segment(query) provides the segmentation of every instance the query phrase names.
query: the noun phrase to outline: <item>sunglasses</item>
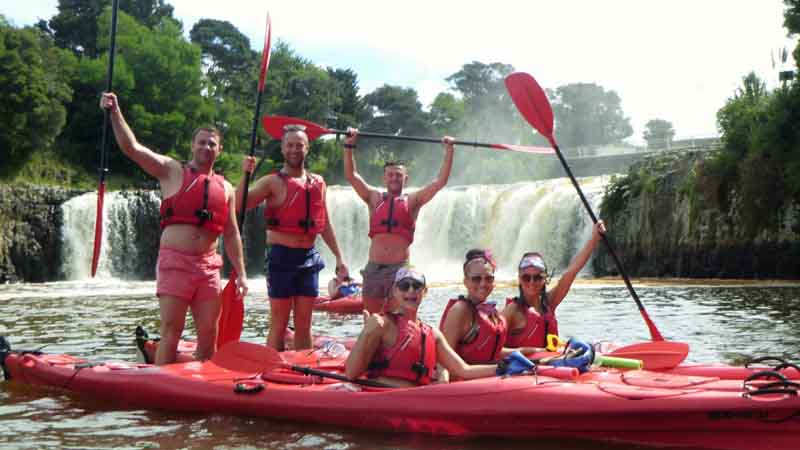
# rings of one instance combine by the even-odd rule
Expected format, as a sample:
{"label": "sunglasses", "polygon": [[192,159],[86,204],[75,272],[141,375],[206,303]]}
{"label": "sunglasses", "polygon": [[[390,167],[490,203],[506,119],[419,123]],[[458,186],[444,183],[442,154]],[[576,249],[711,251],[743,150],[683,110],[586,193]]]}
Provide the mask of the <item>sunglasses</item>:
{"label": "sunglasses", "polygon": [[422,290],[425,286],[424,284],[418,281],[404,281],[397,282],[397,288],[402,291],[405,292],[409,291],[412,287],[416,291]]}
{"label": "sunglasses", "polygon": [[524,274],[520,276],[521,280],[526,283],[535,282],[539,282],[545,279],[545,276],[541,274],[532,275],[530,274]]}
{"label": "sunglasses", "polygon": [[470,276],[469,278],[473,283],[478,284],[482,281],[482,280],[487,282],[488,283],[493,283],[495,279],[496,278],[492,275],[487,275],[479,276],[481,275],[478,275],[474,276]]}

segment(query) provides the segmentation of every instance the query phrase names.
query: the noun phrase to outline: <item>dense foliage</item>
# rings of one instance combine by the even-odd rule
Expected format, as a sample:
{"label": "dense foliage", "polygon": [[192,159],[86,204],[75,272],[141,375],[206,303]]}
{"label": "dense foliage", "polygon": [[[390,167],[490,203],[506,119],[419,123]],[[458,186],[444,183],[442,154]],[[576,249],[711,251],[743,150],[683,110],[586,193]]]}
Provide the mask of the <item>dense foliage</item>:
{"label": "dense foliage", "polygon": [[[210,123],[224,130],[224,153],[216,166],[236,183],[241,159],[249,151],[261,48],[228,22],[204,17],[192,26],[187,36],[166,0],[120,0],[113,90],[118,93],[124,113],[139,140],[152,149],[183,159],[188,157],[188,140],[194,127]],[[88,175],[70,180],[91,178],[97,169],[103,113],[97,107],[99,93],[105,89],[109,47],[111,0],[58,0],[58,14],[29,28],[14,28],[3,21],[0,66],[1,87],[0,108],[13,119],[3,138],[3,180],[35,172],[25,165],[52,158]],[[386,85],[367,93],[361,92],[357,73],[349,69],[321,67],[297,53],[284,42],[275,41],[271,50],[271,61],[261,109],[264,114],[295,116],[340,130],[352,125],[366,131],[435,137],[453,135],[461,140],[516,144],[547,145],[520,116],[509,99],[502,81],[515,67],[499,62],[468,62],[446,79],[450,87],[425,106],[414,88]],[[566,152],[577,146],[617,143],[632,135],[629,119],[622,112],[618,95],[590,82],[558,87],[550,91],[555,113],[557,138]],[[451,179],[453,183],[503,183],[563,173],[555,158],[461,146]],[[442,155],[438,145],[363,139],[356,155],[359,169],[371,183],[378,183],[384,160],[403,159],[411,165],[412,185],[428,181],[438,170]],[[342,181],[342,154],[334,139],[318,139],[313,145],[308,165],[334,183]],[[110,156],[111,186],[126,183],[152,185],[152,181],[112,145]],[[262,173],[281,164],[280,150],[259,127],[257,153],[263,156]]]}

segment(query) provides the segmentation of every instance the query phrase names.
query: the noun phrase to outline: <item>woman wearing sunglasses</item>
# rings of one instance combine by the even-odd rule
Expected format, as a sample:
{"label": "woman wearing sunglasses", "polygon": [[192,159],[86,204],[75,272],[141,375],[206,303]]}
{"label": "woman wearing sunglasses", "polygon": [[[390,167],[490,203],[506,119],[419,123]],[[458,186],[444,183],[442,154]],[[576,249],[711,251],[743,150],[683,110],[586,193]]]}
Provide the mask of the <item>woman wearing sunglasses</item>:
{"label": "woman wearing sunglasses", "polygon": [[[487,300],[494,288],[494,274],[497,266],[489,249],[473,249],[467,252],[463,266],[464,282],[468,295],[449,300],[440,323],[440,328],[448,343],[467,363],[474,364],[494,363],[509,355],[514,350],[505,348],[508,329],[506,319],[497,311],[495,303]],[[536,352],[534,348],[518,348],[520,352],[526,355]]]}
{"label": "woman wearing sunglasses", "polygon": [[507,304],[502,313],[508,325],[507,347],[533,347],[540,351],[544,351],[548,334],[558,334],[558,327],[555,311],[559,304],[563,301],[579,271],[584,267],[605,230],[604,222],[599,221],[594,225],[591,238],[574,258],[565,272],[560,278],[554,289],[548,292],[546,286],[548,279],[547,268],[541,253],[529,252],[524,254],[518,266],[519,296],[507,300]]}
{"label": "woman wearing sunglasses", "polygon": [[367,370],[370,378],[390,386],[405,387],[429,384],[433,382],[448,382],[448,372],[462,379],[469,379],[494,376],[498,370],[496,365],[469,365],[450,347],[440,331],[420,321],[417,317],[418,308],[427,291],[425,278],[423,274],[413,269],[405,267],[398,270],[392,287],[390,300],[386,308],[388,312],[377,314],[364,311],[364,327],[346,361],[345,372],[349,378],[355,379]]}

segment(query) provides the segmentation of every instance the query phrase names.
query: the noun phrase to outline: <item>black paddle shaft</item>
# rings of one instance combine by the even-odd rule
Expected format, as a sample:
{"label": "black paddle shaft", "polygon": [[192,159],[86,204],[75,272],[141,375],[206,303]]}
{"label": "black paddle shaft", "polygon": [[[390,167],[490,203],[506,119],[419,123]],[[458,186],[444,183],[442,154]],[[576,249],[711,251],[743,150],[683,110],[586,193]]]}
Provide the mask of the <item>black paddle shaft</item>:
{"label": "black paddle shaft", "polygon": [[[107,73],[107,77],[106,92],[111,92],[112,90],[116,42],[117,17],[118,5],[118,0],[113,0],[112,7],[112,13],[110,37],[109,62]],[[109,125],[110,110],[106,109],[104,113],[104,118],[101,137],[100,160],[99,165],[100,183],[104,183],[105,177],[108,171],[107,166],[107,132]]]}
{"label": "black paddle shaft", "polygon": [[292,365],[290,369],[307,375],[319,376],[325,378],[329,378],[361,385],[372,387],[377,387],[384,388],[393,387],[386,384],[375,381],[362,379],[351,379],[343,375],[335,373],[323,371],[307,367]]}
{"label": "black paddle shaft", "polygon": [[[596,224],[598,220],[592,208],[579,185],[557,144],[553,143],[553,147],[565,171],[569,177],[592,221]],[[644,307],[635,291],[621,262],[605,234],[603,233],[601,236],[619,271],[623,279],[625,284],[641,312],[645,312]]]}
{"label": "black paddle shaft", "polygon": [[[398,135],[369,132],[361,132],[359,131],[357,136],[362,137],[378,138],[392,140],[435,143],[442,143],[442,139],[414,136]],[[471,146],[476,147],[493,148],[497,148],[496,144],[485,143],[481,142],[455,141],[453,145]],[[348,135],[348,132],[344,130],[329,129],[328,132],[332,134],[341,135]]]}

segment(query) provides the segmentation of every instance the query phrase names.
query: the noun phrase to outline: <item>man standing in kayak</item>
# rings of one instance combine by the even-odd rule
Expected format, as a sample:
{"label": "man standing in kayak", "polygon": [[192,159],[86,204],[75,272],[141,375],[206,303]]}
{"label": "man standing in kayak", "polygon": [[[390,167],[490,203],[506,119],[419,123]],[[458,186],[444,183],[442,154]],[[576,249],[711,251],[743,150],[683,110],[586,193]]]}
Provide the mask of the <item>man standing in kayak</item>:
{"label": "man standing in kayak", "polygon": [[171,158],[153,151],[139,143],[122,115],[116,95],[112,93],[103,93],[100,107],[109,110],[116,141],[124,153],[150,175],[158,179],[163,199],[160,212],[162,229],[157,267],[157,281],[156,294],[159,298],[161,339],[155,358],[155,365],[166,364],[175,361],[177,345],[184,328],[187,309],[191,310],[197,331],[197,358],[204,361],[214,354],[217,331],[217,324],[221,310],[219,270],[222,266],[222,258],[217,252],[217,237],[222,234],[226,252],[238,276],[236,283],[242,297],[247,293],[247,281],[241,242],[235,214],[234,188],[223,177],[213,172],[213,166],[223,149],[221,132],[212,127],[200,127],[193,133],[191,148],[192,159],[185,165]]}
{"label": "man standing in kayak", "polygon": [[383,192],[365,182],[357,171],[353,153],[357,143],[358,129],[349,128],[349,133],[344,142],[344,170],[346,178],[358,195],[368,206],[370,218],[369,236],[371,241],[367,266],[362,270],[363,282],[362,294],[365,308],[371,313],[380,313],[391,290],[396,271],[408,263],[415,230],[415,223],[421,208],[433,198],[447,183],[453,163],[455,139],[446,135],[442,141],[445,152],[443,162],[437,177],[429,184],[410,194],[402,194],[408,178],[407,166],[401,162],[387,162],[384,166],[383,182],[387,192]]}
{"label": "man standing in kayak", "polygon": [[[256,208],[262,201],[266,202],[264,212],[267,234],[268,253],[266,262],[268,293],[270,304],[270,325],[267,344],[281,352],[285,347],[284,337],[288,324],[290,313],[294,312],[294,345],[297,350],[311,348],[311,322],[313,301],[318,295],[319,273],[325,266],[315,246],[316,236],[320,235],[335,256],[337,272],[347,276],[348,270],[343,262],[332,225],[328,219],[326,200],[326,185],[322,177],[305,170],[304,163],[309,150],[309,141],[303,125],[286,125],[280,146],[285,163],[280,171],[259,178],[248,192],[246,209]],[[255,166],[255,157],[249,157],[243,161],[242,169],[247,173],[253,173]],[[236,189],[237,207],[241,207],[241,200],[245,187],[242,181]]]}

